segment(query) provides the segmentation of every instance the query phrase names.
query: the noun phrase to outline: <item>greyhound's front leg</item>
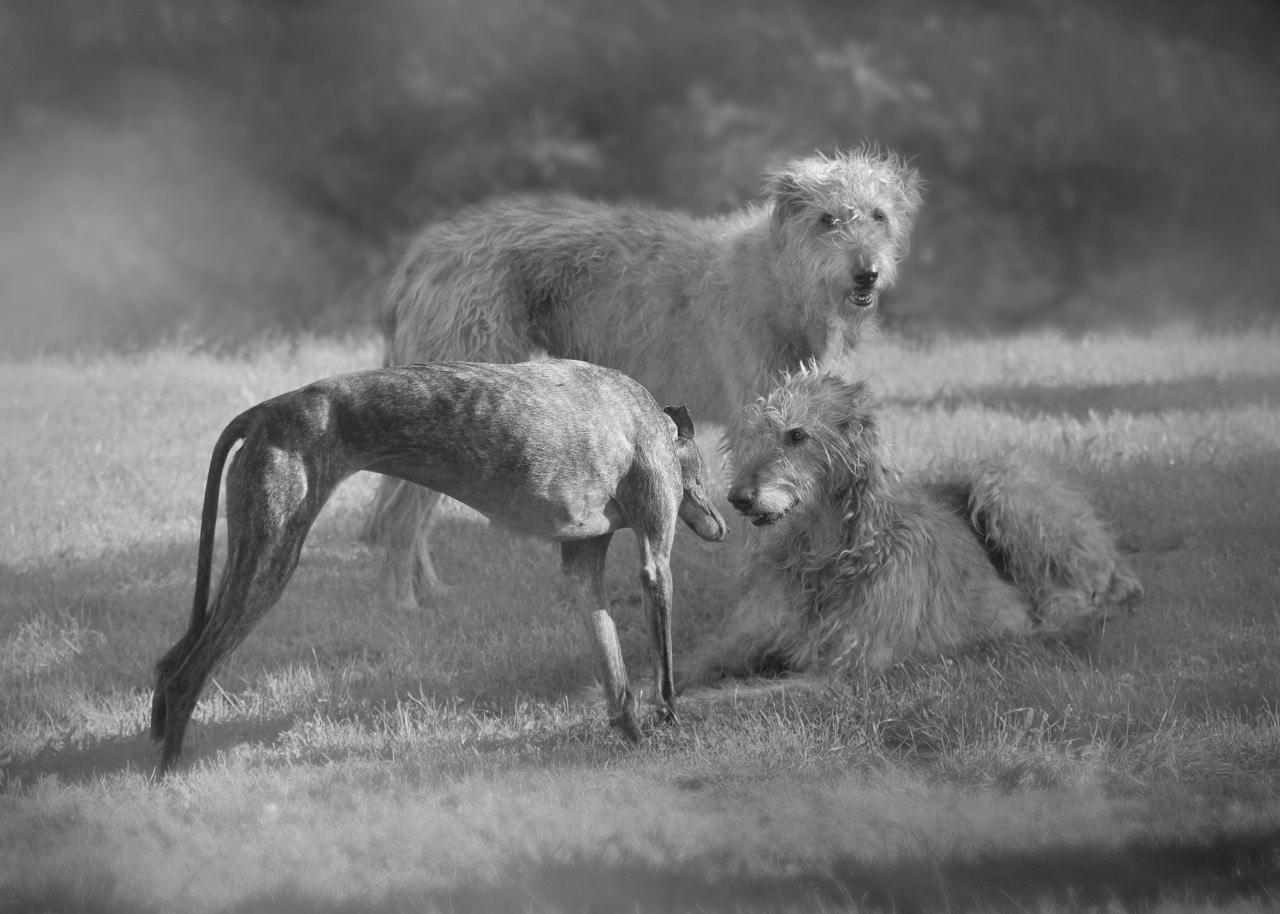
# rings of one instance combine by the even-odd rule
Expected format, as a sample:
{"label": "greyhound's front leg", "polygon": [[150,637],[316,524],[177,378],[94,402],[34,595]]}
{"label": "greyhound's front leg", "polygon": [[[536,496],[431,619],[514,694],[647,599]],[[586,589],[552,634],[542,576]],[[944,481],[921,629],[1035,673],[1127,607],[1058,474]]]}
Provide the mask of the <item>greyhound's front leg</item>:
{"label": "greyhound's front leg", "polygon": [[609,613],[603,578],[605,560],[612,533],[590,539],[564,542],[561,546],[563,570],[575,583],[577,609],[582,612],[595,649],[605,687],[611,725],[616,728],[631,742],[639,742],[641,734],[636,715],[636,700],[629,687],[623,659],[614,623]]}
{"label": "greyhound's front leg", "polygon": [[657,719],[663,723],[678,724],[675,706],[672,612],[673,590],[669,562],[670,544],[653,543],[644,537],[638,537],[641,559],[641,577],[642,598],[650,626],[652,643],[657,655],[654,696]]}

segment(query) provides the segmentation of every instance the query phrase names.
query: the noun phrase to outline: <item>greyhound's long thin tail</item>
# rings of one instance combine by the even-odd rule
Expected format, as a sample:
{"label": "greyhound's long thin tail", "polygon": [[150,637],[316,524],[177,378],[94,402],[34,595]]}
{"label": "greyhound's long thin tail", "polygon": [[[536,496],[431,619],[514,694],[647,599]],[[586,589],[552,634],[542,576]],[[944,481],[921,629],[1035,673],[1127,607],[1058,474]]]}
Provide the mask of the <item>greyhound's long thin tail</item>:
{"label": "greyhound's long thin tail", "polygon": [[207,477],[202,513],[194,598],[188,636],[194,638],[202,632],[205,622],[209,597],[218,503],[224,467],[232,447],[246,436],[251,425],[249,410],[235,417],[224,429],[214,447]]}

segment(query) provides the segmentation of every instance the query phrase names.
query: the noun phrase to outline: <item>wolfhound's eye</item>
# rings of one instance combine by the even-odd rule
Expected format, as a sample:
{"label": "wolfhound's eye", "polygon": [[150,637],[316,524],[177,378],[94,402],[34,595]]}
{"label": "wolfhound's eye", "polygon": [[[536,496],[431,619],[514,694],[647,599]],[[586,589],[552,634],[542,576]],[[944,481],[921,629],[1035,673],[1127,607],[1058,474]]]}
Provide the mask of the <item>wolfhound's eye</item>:
{"label": "wolfhound's eye", "polygon": [[872,212],[871,216],[874,221],[879,222],[885,222],[887,217],[884,211],[879,208],[875,208]]}
{"label": "wolfhound's eye", "polygon": [[786,432],[787,441],[792,444],[801,444],[809,438],[808,434],[804,429],[796,427],[791,429]]}
{"label": "wolfhound's eye", "polygon": [[838,223],[836,218],[833,214],[825,213],[820,216],[819,223],[825,227],[833,227]]}

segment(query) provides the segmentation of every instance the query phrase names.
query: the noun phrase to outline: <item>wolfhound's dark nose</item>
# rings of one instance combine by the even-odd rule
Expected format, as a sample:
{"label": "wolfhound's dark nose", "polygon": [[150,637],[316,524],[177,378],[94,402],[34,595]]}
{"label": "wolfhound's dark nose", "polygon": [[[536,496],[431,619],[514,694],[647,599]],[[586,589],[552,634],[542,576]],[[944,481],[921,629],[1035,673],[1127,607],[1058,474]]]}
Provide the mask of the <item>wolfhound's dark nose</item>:
{"label": "wolfhound's dark nose", "polygon": [[854,274],[853,279],[857,287],[864,289],[868,289],[874,286],[878,279],[878,272],[874,271],[867,271]]}
{"label": "wolfhound's dark nose", "polygon": [[748,513],[751,509],[755,500],[753,492],[747,488],[732,488],[727,496],[730,503],[735,509],[741,513]]}

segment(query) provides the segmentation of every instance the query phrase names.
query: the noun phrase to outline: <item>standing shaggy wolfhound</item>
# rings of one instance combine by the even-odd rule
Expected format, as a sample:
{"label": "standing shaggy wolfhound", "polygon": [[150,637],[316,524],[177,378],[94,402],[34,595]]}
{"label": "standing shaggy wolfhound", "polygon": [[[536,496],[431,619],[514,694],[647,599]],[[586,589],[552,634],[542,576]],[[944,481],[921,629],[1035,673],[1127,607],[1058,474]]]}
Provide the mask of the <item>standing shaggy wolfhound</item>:
{"label": "standing shaggy wolfhound", "polygon": [[[727,422],[772,376],[812,358],[828,368],[837,365],[873,317],[881,291],[893,285],[921,199],[922,183],[916,172],[894,156],[867,148],[793,161],[765,174],[766,201],[726,216],[703,219],[640,207],[595,203],[564,196],[524,196],[473,206],[448,220],[429,226],[412,242],[389,287],[384,308],[387,364],[453,360],[514,362],[545,354],[597,363],[632,375],[660,399],[674,397],[713,422]],[[408,484],[384,480],[364,537],[387,546],[393,601],[407,605],[440,586],[429,551],[426,529],[439,495]]]}
{"label": "standing shaggy wolfhound", "polygon": [[1143,595],[1141,585],[1119,555],[1113,539],[1084,496],[1039,461],[1026,456],[979,462],[933,484],[903,481],[878,430],[874,401],[864,383],[851,383],[804,368],[748,410],[734,443],[736,472],[728,500],[760,530],[749,553],[747,589],[723,633],[696,655],[687,678],[690,685],[726,675],[807,671],[883,670],[905,658],[938,655],[1001,637],[1040,634],[1062,637],[1091,629],[1113,607],[1133,607]]}

